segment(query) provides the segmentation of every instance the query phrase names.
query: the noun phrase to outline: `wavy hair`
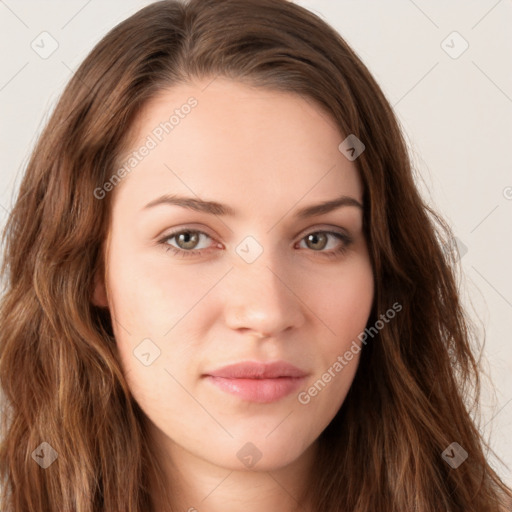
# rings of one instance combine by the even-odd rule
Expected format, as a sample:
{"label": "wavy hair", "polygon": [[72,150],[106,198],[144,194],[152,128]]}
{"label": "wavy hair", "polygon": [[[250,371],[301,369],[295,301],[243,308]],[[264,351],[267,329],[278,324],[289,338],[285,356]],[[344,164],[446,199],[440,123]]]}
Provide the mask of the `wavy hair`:
{"label": "wavy hair", "polygon": [[[164,0],[149,5],[114,27],[91,51],[67,85],[33,151],[3,233],[3,292],[0,307],[0,386],[3,396],[0,454],[1,510],[5,512],[150,512],[154,510],[149,483],[161,475],[147,435],[144,415],[131,395],[120,366],[109,311],[91,304],[95,275],[105,275],[104,245],[110,221],[112,193],[99,201],[94,192],[112,177],[131,141],[131,130],[142,108],[161,91],[199,79],[221,77],[263,88],[295,93],[326,108],[343,134],[355,134],[367,147],[355,162],[364,186],[364,228],[375,278],[375,297],[368,325],[372,325],[397,300],[404,308],[362,351],[357,373],[343,405],[319,438],[318,460],[300,502],[310,498],[318,511],[385,512],[497,512],[511,506],[512,494],[487,461],[488,446],[477,426],[481,366],[474,353],[475,331],[458,295],[455,250],[450,228],[420,196],[414,181],[414,171],[401,128],[387,99],[359,57],[333,28],[305,8],[284,0]],[[455,470],[441,455],[455,441],[468,453],[468,459]],[[47,442],[59,457],[46,469],[35,463],[34,451],[49,449]]]}

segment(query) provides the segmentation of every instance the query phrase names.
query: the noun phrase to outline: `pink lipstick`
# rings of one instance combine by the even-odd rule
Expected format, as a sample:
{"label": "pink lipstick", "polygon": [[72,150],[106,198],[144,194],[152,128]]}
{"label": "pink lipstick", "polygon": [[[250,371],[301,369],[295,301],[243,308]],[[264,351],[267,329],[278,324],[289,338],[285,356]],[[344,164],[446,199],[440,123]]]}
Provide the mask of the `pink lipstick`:
{"label": "pink lipstick", "polygon": [[207,373],[202,376],[222,391],[238,396],[244,400],[261,403],[270,403],[281,399],[296,390],[303,385],[307,373],[292,365],[283,361],[278,361],[270,363],[245,362],[229,365]]}

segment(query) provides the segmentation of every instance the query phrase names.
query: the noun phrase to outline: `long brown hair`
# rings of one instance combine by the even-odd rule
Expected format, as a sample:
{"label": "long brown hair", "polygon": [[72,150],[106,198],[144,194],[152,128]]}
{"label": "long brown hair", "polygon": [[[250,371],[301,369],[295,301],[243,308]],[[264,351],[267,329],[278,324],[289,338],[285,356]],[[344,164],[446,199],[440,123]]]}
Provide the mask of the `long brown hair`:
{"label": "long brown hair", "polygon": [[[355,162],[364,185],[364,224],[375,277],[375,298],[369,322],[370,326],[397,301],[404,309],[362,349],[360,364],[349,393],[335,418],[321,435],[317,462],[306,493],[319,511],[384,512],[406,511],[499,512],[512,500],[512,494],[486,460],[488,447],[471,415],[478,404],[480,366],[472,350],[473,328],[459,300],[456,279],[456,256],[445,247],[455,247],[449,227],[421,198],[415,186],[409,154],[393,110],[365,65],[335,30],[306,9],[285,0],[192,0],[187,3],[169,0],[150,4],[114,28],[94,48],[71,79],[34,150],[4,231],[3,292],[0,313],[0,384],[3,394],[0,472],[3,489],[0,505],[2,511],[148,512],[154,510],[149,483],[160,475],[146,432],[143,414],[131,395],[118,360],[109,312],[91,304],[95,274],[104,275],[104,245],[109,227],[112,193],[99,200],[95,191],[109,181],[120,166],[120,156],[129,146],[129,132],[143,106],[161,90],[197,79],[224,77],[256,86],[295,93],[326,108],[343,134],[355,134],[367,147]],[[469,457],[456,469],[441,455],[456,441]],[[48,462],[47,468],[35,463],[38,456]]]}

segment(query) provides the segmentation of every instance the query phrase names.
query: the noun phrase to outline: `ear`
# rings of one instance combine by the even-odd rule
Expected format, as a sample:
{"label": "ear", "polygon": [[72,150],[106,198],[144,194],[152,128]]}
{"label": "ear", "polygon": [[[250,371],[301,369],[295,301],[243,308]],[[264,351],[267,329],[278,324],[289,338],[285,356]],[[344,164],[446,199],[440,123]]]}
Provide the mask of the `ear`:
{"label": "ear", "polygon": [[105,285],[104,280],[100,274],[100,272],[96,272],[94,280],[94,286],[91,300],[92,300],[93,304],[97,306],[102,307],[108,308],[109,305]]}

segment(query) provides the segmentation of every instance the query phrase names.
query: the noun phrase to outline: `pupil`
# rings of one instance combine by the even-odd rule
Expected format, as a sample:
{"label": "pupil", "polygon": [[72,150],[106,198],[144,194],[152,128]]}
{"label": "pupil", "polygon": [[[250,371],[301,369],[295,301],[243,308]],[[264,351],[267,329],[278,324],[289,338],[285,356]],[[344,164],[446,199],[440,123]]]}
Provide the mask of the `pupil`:
{"label": "pupil", "polygon": [[[309,241],[313,243],[314,244],[318,244],[318,239],[320,238],[318,234],[312,234],[310,235],[309,236]],[[320,235],[323,236],[325,235]],[[320,245],[322,245],[321,243]],[[323,248],[322,246],[321,248]]]}
{"label": "pupil", "polygon": [[[182,243],[183,241],[185,245],[192,243],[192,247],[193,246],[195,241],[194,239],[198,237],[197,236],[196,234],[192,234],[189,232],[184,232],[186,233],[182,233],[179,238]],[[192,242],[189,240],[192,239]],[[185,240],[182,239],[185,238]],[[189,248],[191,247],[186,247]]]}

